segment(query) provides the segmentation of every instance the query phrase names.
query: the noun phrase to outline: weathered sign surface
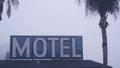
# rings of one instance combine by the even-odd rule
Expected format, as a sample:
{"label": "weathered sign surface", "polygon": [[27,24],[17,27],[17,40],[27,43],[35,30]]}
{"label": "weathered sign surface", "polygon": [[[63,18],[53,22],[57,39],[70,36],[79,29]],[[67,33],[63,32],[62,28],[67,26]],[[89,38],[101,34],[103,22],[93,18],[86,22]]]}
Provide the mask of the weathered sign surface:
{"label": "weathered sign surface", "polygon": [[46,59],[44,60],[55,59],[83,59],[83,53],[82,40],[82,36],[20,36],[16,35],[18,36],[10,36],[10,59],[17,59],[21,60],[22,59],[35,59],[39,60]]}

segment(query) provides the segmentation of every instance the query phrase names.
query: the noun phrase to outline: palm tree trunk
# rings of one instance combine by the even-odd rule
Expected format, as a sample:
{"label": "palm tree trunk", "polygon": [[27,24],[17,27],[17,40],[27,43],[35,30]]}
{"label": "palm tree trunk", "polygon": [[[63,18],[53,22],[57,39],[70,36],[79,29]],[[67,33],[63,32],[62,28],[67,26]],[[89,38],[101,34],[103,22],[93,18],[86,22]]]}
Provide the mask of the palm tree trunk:
{"label": "palm tree trunk", "polygon": [[106,17],[102,18],[101,19],[99,25],[102,31],[102,38],[103,44],[102,42],[103,54],[103,68],[108,68],[108,55],[107,42],[107,34],[106,29],[108,25],[108,22],[106,21]]}
{"label": "palm tree trunk", "polygon": [[102,45],[103,51],[103,68],[107,68],[108,60],[108,56],[107,43],[107,39],[106,28],[102,28],[102,37],[103,41]]}

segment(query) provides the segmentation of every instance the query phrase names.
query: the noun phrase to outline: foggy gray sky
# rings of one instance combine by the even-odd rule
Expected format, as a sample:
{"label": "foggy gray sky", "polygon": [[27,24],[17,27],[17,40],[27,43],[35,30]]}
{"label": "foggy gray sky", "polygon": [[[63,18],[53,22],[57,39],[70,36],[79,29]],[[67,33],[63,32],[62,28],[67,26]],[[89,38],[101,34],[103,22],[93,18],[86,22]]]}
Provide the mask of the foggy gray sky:
{"label": "foggy gray sky", "polygon": [[[101,46],[102,40],[101,35],[101,31],[98,25],[100,17],[96,15],[92,16],[93,15],[86,16],[85,13],[84,4],[82,3],[79,7],[75,0],[18,0],[20,1],[20,5],[18,9],[13,11],[12,10],[12,15],[10,19],[8,19],[5,12],[6,12],[6,9],[4,9],[3,18],[4,18],[3,21],[0,22],[0,60],[5,58],[5,55],[8,50],[9,52],[10,39],[10,35],[78,35],[83,36],[83,49],[84,59],[87,60],[93,60],[102,63],[102,44]],[[111,15],[110,15],[108,19],[109,25],[108,29],[107,27],[108,44],[108,48],[109,56],[108,55],[109,61],[109,65],[113,66],[113,68],[120,68],[120,52],[119,54],[120,46],[120,16],[117,17],[119,18],[115,21]],[[4,4],[5,6],[6,8],[6,4]]]}

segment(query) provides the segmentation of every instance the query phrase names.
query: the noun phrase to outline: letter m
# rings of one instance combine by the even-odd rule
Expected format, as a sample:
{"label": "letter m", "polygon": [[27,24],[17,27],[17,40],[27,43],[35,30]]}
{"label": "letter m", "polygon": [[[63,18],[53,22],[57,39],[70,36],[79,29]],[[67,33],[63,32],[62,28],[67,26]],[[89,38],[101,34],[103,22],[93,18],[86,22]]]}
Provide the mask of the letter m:
{"label": "letter m", "polygon": [[26,49],[26,57],[30,57],[30,38],[26,38],[26,39],[23,44],[24,45],[20,45],[17,39],[15,38],[17,37],[13,37],[12,40],[12,57],[14,58],[18,58],[16,57],[17,53],[18,50],[18,55],[19,53],[20,57],[22,57]]}

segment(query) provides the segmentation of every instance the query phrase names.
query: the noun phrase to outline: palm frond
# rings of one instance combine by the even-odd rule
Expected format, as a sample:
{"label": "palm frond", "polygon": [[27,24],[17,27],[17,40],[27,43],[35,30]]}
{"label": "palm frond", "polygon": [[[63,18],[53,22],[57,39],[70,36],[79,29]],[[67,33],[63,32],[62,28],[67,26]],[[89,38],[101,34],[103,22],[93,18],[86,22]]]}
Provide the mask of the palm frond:
{"label": "palm frond", "polygon": [[7,2],[8,6],[7,11],[7,15],[9,19],[11,15],[11,5],[9,0]]}
{"label": "palm frond", "polygon": [[89,13],[89,12],[93,13],[97,12],[102,18],[102,16],[107,14],[108,13],[115,15],[117,15],[118,12],[119,14],[119,8],[120,10],[119,6],[119,2],[120,0],[86,0],[86,12]]}
{"label": "palm frond", "polygon": [[7,15],[9,19],[11,15],[11,7],[12,9],[11,5],[15,6],[14,7],[14,8],[18,8],[19,4],[19,1],[17,0],[7,0],[7,5],[8,3],[7,10]]}
{"label": "palm frond", "polygon": [[19,1],[17,0],[10,0],[11,4],[16,8],[18,8],[19,4]]}
{"label": "palm frond", "polygon": [[3,4],[4,0],[0,0],[0,20],[2,20],[2,16],[3,8]]}

